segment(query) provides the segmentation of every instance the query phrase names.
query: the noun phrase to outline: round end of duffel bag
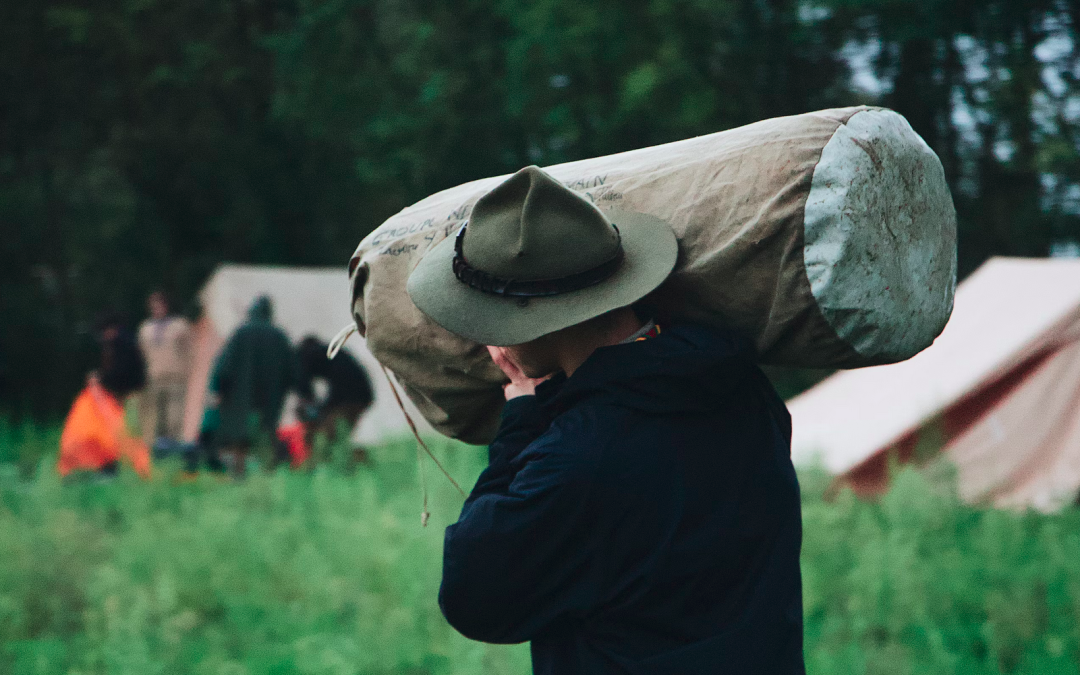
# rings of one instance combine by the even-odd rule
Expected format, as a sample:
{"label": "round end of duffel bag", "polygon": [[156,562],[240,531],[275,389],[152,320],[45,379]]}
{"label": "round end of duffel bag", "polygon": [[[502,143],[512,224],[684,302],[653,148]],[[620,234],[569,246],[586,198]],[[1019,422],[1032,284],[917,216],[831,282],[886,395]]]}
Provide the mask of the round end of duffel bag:
{"label": "round end of duffel bag", "polygon": [[956,212],[939,158],[900,114],[884,109],[865,109],[856,113],[839,127],[822,151],[805,204],[803,258],[810,287],[824,318],[840,339],[850,345],[868,364],[892,363],[908,358],[930,345],[943,329],[951,313],[956,280]]}

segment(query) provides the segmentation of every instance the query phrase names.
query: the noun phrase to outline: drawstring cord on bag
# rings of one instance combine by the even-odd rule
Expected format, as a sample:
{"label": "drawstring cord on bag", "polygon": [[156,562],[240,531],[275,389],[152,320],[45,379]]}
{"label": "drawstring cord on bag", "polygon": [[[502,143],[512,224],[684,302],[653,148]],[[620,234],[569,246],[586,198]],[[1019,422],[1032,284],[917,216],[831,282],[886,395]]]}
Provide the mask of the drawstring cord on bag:
{"label": "drawstring cord on bag", "polygon": [[[430,514],[428,510],[428,491],[422,459],[421,448],[423,449],[443,474],[459,492],[463,498],[467,496],[465,492],[439,461],[426,443],[419,434],[416,425],[411,416],[407,411],[389,371],[384,365],[380,364],[395,399],[417,443],[417,457],[422,496],[421,526],[426,527]],[[355,323],[351,323],[336,334],[328,346],[327,353],[328,359],[333,359],[351,336],[358,330]]]}
{"label": "drawstring cord on bag", "polygon": [[420,449],[423,449],[443,474],[453,485],[463,497],[467,496],[465,492],[436,457],[429,447],[420,436],[414,421],[406,410],[388,369],[380,364],[393,393],[396,401],[404,416],[417,442],[417,451],[422,493],[422,504],[421,523],[425,528],[430,514],[427,509],[428,499],[428,494]]}

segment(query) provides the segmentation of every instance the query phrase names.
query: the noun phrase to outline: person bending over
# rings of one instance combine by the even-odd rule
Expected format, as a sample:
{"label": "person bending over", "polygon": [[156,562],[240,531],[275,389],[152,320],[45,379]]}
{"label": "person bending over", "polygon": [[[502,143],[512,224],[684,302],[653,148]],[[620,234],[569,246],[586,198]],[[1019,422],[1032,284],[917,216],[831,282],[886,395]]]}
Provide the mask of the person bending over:
{"label": "person bending over", "polygon": [[[343,350],[339,351],[333,360],[327,357],[327,344],[314,336],[307,336],[298,345],[298,357],[300,373],[297,389],[303,405],[314,408],[312,428],[315,433],[322,433],[332,440],[336,439],[338,426],[342,425],[350,432],[356,427],[362,415],[373,403],[372,385],[365,371],[355,357]],[[316,401],[314,382],[317,378],[324,380],[327,386],[326,396],[320,401]]]}

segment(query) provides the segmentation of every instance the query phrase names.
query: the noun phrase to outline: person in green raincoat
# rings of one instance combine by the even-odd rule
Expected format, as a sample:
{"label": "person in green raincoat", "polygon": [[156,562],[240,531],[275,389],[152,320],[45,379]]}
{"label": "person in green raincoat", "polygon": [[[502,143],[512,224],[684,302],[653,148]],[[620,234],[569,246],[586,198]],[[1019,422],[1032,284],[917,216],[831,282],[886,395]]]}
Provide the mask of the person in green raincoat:
{"label": "person in green raincoat", "polygon": [[274,445],[274,463],[287,458],[287,454],[275,437],[286,394],[298,384],[298,362],[290,341],[283,331],[272,323],[273,309],[270,298],[261,295],[250,307],[247,321],[232,334],[216,362],[210,380],[211,399],[218,402],[217,413],[212,415],[212,448],[208,448],[211,459],[220,451],[233,454],[236,471],[242,475],[247,452],[255,441],[263,437]]}

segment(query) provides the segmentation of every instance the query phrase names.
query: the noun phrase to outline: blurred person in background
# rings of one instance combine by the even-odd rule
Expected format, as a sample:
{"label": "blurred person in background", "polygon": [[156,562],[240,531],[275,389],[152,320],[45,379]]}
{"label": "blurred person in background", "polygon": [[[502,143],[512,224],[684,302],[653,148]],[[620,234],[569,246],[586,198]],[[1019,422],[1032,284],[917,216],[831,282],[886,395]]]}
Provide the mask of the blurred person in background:
{"label": "blurred person in background", "polygon": [[139,474],[148,477],[150,470],[149,454],[144,444],[127,432],[125,421],[125,404],[130,396],[144,387],[146,379],[145,363],[134,336],[122,314],[112,311],[98,319],[96,329],[100,350],[100,367],[88,375],[86,387],[76,399],[65,422],[57,468],[62,477],[74,471],[95,471],[104,475],[115,475],[120,459],[128,459]]}
{"label": "blurred person in background", "polygon": [[142,353],[124,315],[118,312],[109,312],[101,316],[97,323],[97,332],[100,349],[100,364],[98,369],[90,374],[89,379],[97,382],[123,406],[129,396],[143,389],[146,382],[146,364]]}
{"label": "blurred person in background", "polygon": [[210,379],[211,400],[217,402],[216,413],[212,408],[208,417],[216,420],[213,425],[211,447],[205,450],[213,457],[220,453],[230,456],[237,475],[243,476],[249,450],[257,440],[264,439],[273,444],[272,466],[288,458],[287,451],[277,439],[276,432],[286,394],[296,386],[298,379],[296,358],[287,335],[272,323],[273,307],[269,296],[259,296],[250,307],[247,321],[232,334],[218,358]]}
{"label": "blurred person in background", "polygon": [[[354,430],[362,415],[373,402],[372,386],[365,370],[352,355],[342,350],[332,360],[327,357],[328,344],[313,336],[306,336],[298,346],[298,355],[300,374],[297,390],[302,400],[302,405],[314,408],[309,415],[314,421],[311,425],[313,433],[324,433],[331,440],[336,440],[337,428],[341,424],[350,431]],[[328,390],[323,400],[316,401],[314,384],[317,379],[325,380]]]}
{"label": "blurred person in background", "polygon": [[187,386],[191,363],[191,329],[188,321],[182,317],[170,314],[170,302],[162,291],[155,291],[147,299],[149,317],[141,326],[138,335],[138,343],[147,364],[147,383],[141,397],[140,420],[145,441],[156,448],[174,447],[181,438]]}

